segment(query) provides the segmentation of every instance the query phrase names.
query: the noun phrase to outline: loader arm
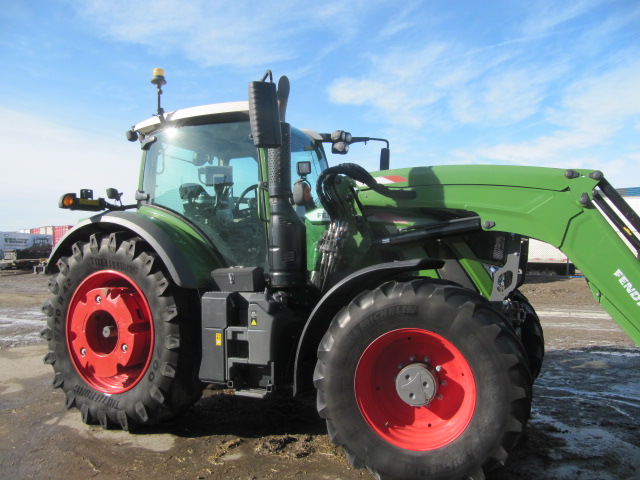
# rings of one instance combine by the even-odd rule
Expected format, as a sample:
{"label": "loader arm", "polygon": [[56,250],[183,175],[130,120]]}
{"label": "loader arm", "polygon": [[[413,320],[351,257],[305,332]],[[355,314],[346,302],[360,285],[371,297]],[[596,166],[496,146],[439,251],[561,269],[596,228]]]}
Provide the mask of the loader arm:
{"label": "loader arm", "polygon": [[606,219],[612,212],[604,211],[595,203],[603,203],[604,192],[617,195],[599,171],[587,170],[567,170],[532,167],[458,166],[439,166],[397,170],[374,173],[374,177],[393,179],[388,187],[414,190],[417,198],[392,200],[367,188],[361,188],[358,196],[365,213],[387,208],[407,212],[422,208],[440,208],[472,212],[479,216],[481,227],[486,230],[514,233],[546,242],[560,249],[585,275],[595,298],[635,342],[640,346],[640,263],[637,250],[638,242],[632,230],[637,230],[638,218],[631,209],[621,215],[613,213],[621,227],[617,228]]}

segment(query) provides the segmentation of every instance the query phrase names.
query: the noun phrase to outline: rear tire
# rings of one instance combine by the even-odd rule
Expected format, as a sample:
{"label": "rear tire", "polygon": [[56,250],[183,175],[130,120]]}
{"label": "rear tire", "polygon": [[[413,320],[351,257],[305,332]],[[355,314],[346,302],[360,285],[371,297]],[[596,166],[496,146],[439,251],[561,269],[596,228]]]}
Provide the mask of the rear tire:
{"label": "rear tire", "polygon": [[123,233],[113,233],[109,235],[92,234],[88,242],[78,241],[72,247],[72,256],[61,258],[58,264],[60,272],[48,283],[52,294],[42,307],[47,319],[47,326],[41,335],[48,341],[49,351],[43,360],[54,367],[53,386],[66,392],[66,408],[79,408],[84,422],[92,424],[99,423],[105,428],[117,426],[127,431],[139,425],[155,424],[176,415],[200,398],[203,386],[198,378],[199,350],[197,313],[188,311],[198,305],[197,296],[179,288],[172,282],[159,258],[143,240]]}
{"label": "rear tire", "polygon": [[378,479],[441,479],[484,478],[483,472],[504,464],[510,451],[516,443],[529,417],[531,400],[530,377],[525,354],[519,341],[503,317],[474,292],[454,286],[431,281],[416,280],[406,283],[391,282],[361,294],[337,314],[320,344],[314,379],[319,414],[326,419],[329,436],[335,444],[343,446],[352,465],[358,468],[368,468]]}

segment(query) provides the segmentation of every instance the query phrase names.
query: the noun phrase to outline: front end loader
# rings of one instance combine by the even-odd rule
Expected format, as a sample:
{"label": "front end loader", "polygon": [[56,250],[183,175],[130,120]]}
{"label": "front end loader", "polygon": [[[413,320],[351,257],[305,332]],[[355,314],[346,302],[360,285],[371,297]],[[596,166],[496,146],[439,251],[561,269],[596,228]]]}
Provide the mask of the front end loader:
{"label": "front end loader", "polygon": [[[67,407],[80,409],[83,421],[130,430],[178,416],[197,400],[206,384],[222,385],[240,395],[262,398],[277,390],[289,390],[296,396],[316,389],[318,414],[325,419],[331,440],[344,448],[352,465],[370,470],[379,479],[482,479],[486,472],[503,464],[520,437],[530,415],[533,383],[542,366],[544,351],[543,329],[533,308],[518,288],[525,282],[528,238],[538,239],[560,248],[585,275],[595,297],[636,343],[640,343],[640,267],[638,259],[640,220],[598,171],[494,166],[438,166],[391,169],[387,140],[353,136],[341,130],[328,134],[294,128],[285,121],[290,85],[285,76],[275,86],[270,73],[249,85],[249,101],[193,107],[167,113],[159,106],[165,72],[156,68],[152,81],[158,90],[158,114],[130,128],[126,138],[139,143],[142,153],[141,174],[134,205],[122,205],[118,191],[110,188],[107,199],[94,199],[90,189],[61,197],[60,207],[95,212],[67,233],[51,255],[49,264],[58,266],[43,308],[48,320],[42,335],[50,347],[44,361],[54,367],[53,385],[64,392]],[[341,155],[355,142],[384,140],[379,171],[370,173],[353,163],[328,166],[324,146]]]}

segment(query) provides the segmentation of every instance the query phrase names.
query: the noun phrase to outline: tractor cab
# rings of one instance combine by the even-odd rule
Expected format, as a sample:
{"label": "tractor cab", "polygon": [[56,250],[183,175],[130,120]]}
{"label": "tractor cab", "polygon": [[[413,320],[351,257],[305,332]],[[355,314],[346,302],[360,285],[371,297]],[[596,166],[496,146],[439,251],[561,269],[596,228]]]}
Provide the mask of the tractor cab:
{"label": "tractor cab", "polygon": [[[254,146],[245,101],[228,104],[206,106],[166,114],[164,121],[156,117],[133,128],[139,132],[144,153],[141,183],[136,197],[143,204],[167,210],[182,217],[209,239],[230,266],[258,266],[268,270],[266,239],[268,209],[266,161],[261,161],[258,149]],[[318,176],[328,165],[321,145],[305,132],[292,127],[291,136],[292,156],[290,177],[314,186]],[[316,202],[313,197],[296,208],[299,215],[304,215],[306,211],[315,208]],[[303,165],[303,176],[298,175],[298,164]]]}

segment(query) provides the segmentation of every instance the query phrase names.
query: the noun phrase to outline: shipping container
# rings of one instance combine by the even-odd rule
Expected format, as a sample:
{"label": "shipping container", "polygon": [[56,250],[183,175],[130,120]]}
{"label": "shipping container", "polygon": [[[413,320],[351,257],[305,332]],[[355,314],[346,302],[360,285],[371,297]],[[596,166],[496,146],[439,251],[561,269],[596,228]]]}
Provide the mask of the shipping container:
{"label": "shipping container", "polygon": [[57,245],[57,244],[61,239],[73,226],[71,225],[63,225],[61,226],[54,226],[53,229],[53,246]]}

